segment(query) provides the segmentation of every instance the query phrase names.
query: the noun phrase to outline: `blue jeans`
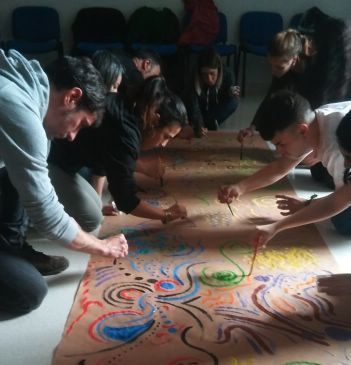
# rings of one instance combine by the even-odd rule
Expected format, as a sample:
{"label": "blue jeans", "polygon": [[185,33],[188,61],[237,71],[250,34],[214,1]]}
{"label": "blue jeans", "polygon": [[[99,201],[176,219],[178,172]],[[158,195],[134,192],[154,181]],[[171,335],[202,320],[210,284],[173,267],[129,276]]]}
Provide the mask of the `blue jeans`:
{"label": "blue jeans", "polygon": [[337,232],[343,235],[351,235],[351,207],[350,207],[335,216],[331,218],[331,222],[332,222]]}
{"label": "blue jeans", "polygon": [[223,100],[218,104],[214,105],[210,105],[209,109],[208,110],[204,109],[207,107],[202,103],[200,103],[200,107],[205,124],[206,126],[206,120],[213,120],[213,119],[217,120],[218,124],[221,125],[228,117],[234,113],[238,106],[238,99],[234,97],[230,97],[229,99]]}
{"label": "blue jeans", "polygon": [[27,218],[23,206],[21,205],[17,191],[10,181],[6,168],[1,168],[0,171],[0,311],[19,313],[26,313],[38,307],[47,293],[47,285],[43,277],[35,267],[24,259],[17,255],[20,251],[24,243],[27,224]]}

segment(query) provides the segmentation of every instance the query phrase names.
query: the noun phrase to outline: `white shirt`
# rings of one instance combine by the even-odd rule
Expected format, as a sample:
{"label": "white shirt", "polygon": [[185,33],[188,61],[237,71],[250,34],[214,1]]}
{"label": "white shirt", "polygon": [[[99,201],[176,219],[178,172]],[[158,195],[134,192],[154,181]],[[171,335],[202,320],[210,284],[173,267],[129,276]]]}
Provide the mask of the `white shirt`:
{"label": "white shirt", "polygon": [[344,163],[344,159],[340,150],[336,136],[336,130],[340,122],[343,118],[351,109],[351,101],[328,104],[316,109],[316,116],[319,128],[320,137],[319,144],[319,148],[317,156],[323,165],[328,171],[333,178],[336,188],[340,188],[343,184]]}

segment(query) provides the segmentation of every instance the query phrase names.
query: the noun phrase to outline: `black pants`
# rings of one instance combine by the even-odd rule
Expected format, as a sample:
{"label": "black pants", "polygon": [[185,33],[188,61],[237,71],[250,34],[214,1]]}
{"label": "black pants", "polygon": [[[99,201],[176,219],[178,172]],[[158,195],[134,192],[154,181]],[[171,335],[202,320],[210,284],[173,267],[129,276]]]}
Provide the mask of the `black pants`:
{"label": "black pants", "polygon": [[47,285],[44,279],[37,269],[19,255],[25,240],[25,234],[28,220],[22,205],[21,205],[17,191],[10,181],[6,168],[1,168],[0,171],[0,311],[4,311],[18,313],[26,313],[38,307],[41,303],[47,292]]}

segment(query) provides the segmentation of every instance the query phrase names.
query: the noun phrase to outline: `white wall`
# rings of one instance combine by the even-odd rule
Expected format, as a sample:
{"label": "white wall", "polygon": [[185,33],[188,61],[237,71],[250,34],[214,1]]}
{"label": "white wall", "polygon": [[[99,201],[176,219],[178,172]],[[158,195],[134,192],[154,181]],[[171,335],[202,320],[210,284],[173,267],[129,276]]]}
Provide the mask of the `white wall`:
{"label": "white wall", "polygon": [[[5,40],[11,38],[11,14],[13,9],[18,6],[29,5],[42,5],[51,6],[57,9],[61,17],[62,39],[64,42],[66,50],[69,50],[71,43],[71,32],[70,27],[78,10],[83,7],[96,6],[102,6],[118,8],[128,17],[136,8],[145,5],[153,7],[170,7],[180,18],[182,15],[182,0],[150,0],[146,1],[134,0],[63,0],[0,0],[0,30],[1,38]],[[305,10],[312,6],[317,6],[322,10],[327,13],[334,16],[346,19],[351,18],[351,0],[297,0],[293,1],[283,0],[215,0],[218,9],[226,14],[228,18],[228,37],[230,41],[237,41],[239,19],[242,13],[246,11],[257,10],[276,11],[281,13],[284,19],[285,24],[288,24],[290,18],[294,14]]]}

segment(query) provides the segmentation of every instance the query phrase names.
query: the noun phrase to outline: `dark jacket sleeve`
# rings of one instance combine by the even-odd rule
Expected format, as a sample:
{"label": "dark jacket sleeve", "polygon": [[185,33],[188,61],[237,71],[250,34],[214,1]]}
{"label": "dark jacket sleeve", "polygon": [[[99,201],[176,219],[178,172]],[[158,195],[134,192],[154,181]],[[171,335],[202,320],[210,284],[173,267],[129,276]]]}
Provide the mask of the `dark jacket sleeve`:
{"label": "dark jacket sleeve", "polygon": [[141,200],[137,196],[137,186],[133,175],[135,170],[135,165],[139,155],[141,139],[140,130],[140,121],[126,110],[119,110],[116,116],[116,110],[112,110],[108,107],[105,118],[109,120],[103,132],[103,138],[104,148],[102,156],[103,160],[103,164],[106,174],[109,190],[116,204],[118,209],[128,214],[135,209]]}
{"label": "dark jacket sleeve", "polygon": [[233,74],[229,68],[224,65],[223,66],[223,74],[222,83],[219,92],[219,96],[221,100],[226,100],[234,97],[232,93],[231,88],[235,85],[234,78]]}
{"label": "dark jacket sleeve", "polygon": [[192,89],[188,91],[186,98],[186,104],[188,112],[189,119],[189,123],[193,126],[195,133],[196,134],[200,134],[200,130],[204,127],[204,123],[202,113],[200,108],[199,97],[194,89]]}

